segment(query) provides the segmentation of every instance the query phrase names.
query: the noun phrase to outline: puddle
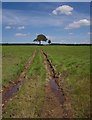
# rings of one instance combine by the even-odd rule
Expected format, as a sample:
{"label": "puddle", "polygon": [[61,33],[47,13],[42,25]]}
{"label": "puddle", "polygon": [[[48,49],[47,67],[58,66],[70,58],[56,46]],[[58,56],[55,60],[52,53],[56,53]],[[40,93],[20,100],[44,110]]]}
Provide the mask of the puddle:
{"label": "puddle", "polygon": [[5,101],[9,99],[11,97],[18,91],[19,91],[19,90],[21,83],[22,82],[18,82],[15,86],[12,86],[12,88],[6,91],[8,92],[4,93],[2,97],[3,97],[3,101]]}
{"label": "puddle", "polygon": [[16,93],[18,92],[20,87],[22,83],[25,78],[27,71],[32,63],[35,56],[36,51],[34,51],[33,56],[32,54],[31,58],[29,58],[28,62],[26,64],[23,72],[22,72],[17,80],[18,82],[8,89],[7,89],[5,93],[4,92],[2,96],[3,104],[5,102],[10,98]]}
{"label": "puddle", "polygon": [[60,89],[55,80],[56,79],[55,76],[55,71],[49,59],[48,58],[47,54],[43,52],[44,56],[45,56],[45,60],[47,64],[47,68],[46,69],[48,68],[49,70],[49,74],[50,72],[52,77],[49,81],[49,83],[52,90],[59,101],[61,105],[62,104],[63,105],[65,100],[65,96],[64,95],[63,90]]}
{"label": "puddle", "polygon": [[60,90],[57,84],[54,79],[51,79],[50,81],[50,85],[52,90],[55,94],[57,98],[58,98],[60,103],[63,104],[64,104],[65,99],[64,96],[63,92]]}

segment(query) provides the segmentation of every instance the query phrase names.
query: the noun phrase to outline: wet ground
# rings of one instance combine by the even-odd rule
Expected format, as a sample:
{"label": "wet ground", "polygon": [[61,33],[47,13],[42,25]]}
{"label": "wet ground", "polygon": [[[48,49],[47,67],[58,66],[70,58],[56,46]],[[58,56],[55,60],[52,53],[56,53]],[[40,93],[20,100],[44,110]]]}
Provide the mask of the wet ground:
{"label": "wet ground", "polygon": [[[43,59],[43,62],[46,69],[47,75],[47,79],[50,80],[46,83],[45,88],[45,97],[43,107],[41,109],[40,117],[45,118],[71,118],[71,114],[69,113],[71,113],[70,109],[67,109],[67,106],[70,106],[69,100],[68,103],[63,88],[60,88],[58,84],[57,83],[58,79],[59,79],[56,75],[55,69],[54,68],[46,53],[45,53],[42,51],[41,51]],[[17,94],[17,93],[22,85],[24,80],[25,80],[26,74],[31,65],[36,54],[36,52],[34,52],[32,56],[28,61],[25,66],[23,71],[20,75],[18,79],[13,83],[11,81],[11,84],[7,87],[4,89],[3,94],[3,106],[5,106],[5,105],[10,98],[14,96],[13,95]]]}
{"label": "wet ground", "polygon": [[25,65],[24,68],[23,72],[21,73],[17,80],[14,81],[16,82],[10,82],[10,84],[6,87],[3,89],[2,100],[3,106],[4,108],[4,106],[11,97],[18,92],[23,82],[24,79],[25,81],[26,74],[31,65],[36,54],[36,52],[35,50],[32,56],[31,56]]}
{"label": "wet ground", "polygon": [[70,104],[68,100],[67,102],[67,99],[65,98],[67,98],[64,93],[63,88],[60,88],[58,84],[57,83],[57,82],[59,78],[59,77],[56,76],[56,73],[54,68],[47,55],[47,54],[42,51],[43,56],[44,60],[44,64],[47,72],[48,73],[48,77],[49,81],[46,86],[45,88],[46,94],[44,104],[42,113],[42,117],[51,118],[71,118],[72,114],[71,116]]}

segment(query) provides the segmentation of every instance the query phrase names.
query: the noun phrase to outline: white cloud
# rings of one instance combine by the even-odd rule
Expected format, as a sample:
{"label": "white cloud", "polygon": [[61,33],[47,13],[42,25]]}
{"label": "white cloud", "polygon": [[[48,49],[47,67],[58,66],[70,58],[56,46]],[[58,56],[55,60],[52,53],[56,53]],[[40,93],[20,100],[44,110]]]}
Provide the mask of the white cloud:
{"label": "white cloud", "polygon": [[89,26],[90,25],[90,21],[86,19],[81,19],[83,20],[75,21],[72,23],[71,23],[66,27],[64,28],[67,29],[71,29],[80,28],[82,26]]}
{"label": "white cloud", "polygon": [[16,33],[15,36],[20,37],[25,37],[31,35],[29,33],[25,34],[27,33]]}
{"label": "white cloud", "polygon": [[11,29],[11,26],[5,26],[5,29]]}
{"label": "white cloud", "polygon": [[2,9],[0,7],[0,24],[2,24]]}
{"label": "white cloud", "polygon": [[89,36],[90,34],[91,36],[92,32],[88,32]]}
{"label": "white cloud", "polygon": [[67,5],[63,5],[56,8],[56,9],[51,12],[56,15],[59,14],[71,15],[73,10],[73,7]]}
{"label": "white cloud", "polygon": [[24,26],[28,25],[37,26],[42,26],[40,25],[44,26],[42,25],[57,26],[61,26],[63,23],[63,19],[62,19],[58,17],[56,18],[57,17],[52,18],[52,16],[48,17],[49,16],[46,16],[42,17],[44,16],[30,15],[24,14],[23,11],[17,10],[11,10],[13,11],[4,9],[3,12],[3,24],[8,25],[6,24],[13,26]]}
{"label": "white cloud", "polygon": [[17,26],[19,27],[13,26],[8,25],[4,27],[6,28],[4,29],[16,29],[21,30],[26,28],[23,26]]}
{"label": "white cloud", "polygon": [[71,35],[73,35],[73,33],[68,33]]}
{"label": "white cloud", "polygon": [[26,28],[23,26],[19,26],[18,29],[21,30]]}

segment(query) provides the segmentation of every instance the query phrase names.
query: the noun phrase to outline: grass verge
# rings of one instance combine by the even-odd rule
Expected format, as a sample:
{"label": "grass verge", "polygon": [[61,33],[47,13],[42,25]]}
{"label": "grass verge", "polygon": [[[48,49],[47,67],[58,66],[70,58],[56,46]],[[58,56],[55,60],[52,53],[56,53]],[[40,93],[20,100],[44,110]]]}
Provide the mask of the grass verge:
{"label": "grass verge", "polygon": [[32,47],[28,46],[3,46],[2,49],[2,85],[6,85],[4,86],[8,85],[9,81],[11,81],[16,80],[19,75],[23,69],[25,64],[28,59],[32,54],[35,48],[31,46]]}
{"label": "grass verge", "polygon": [[[88,118],[90,115],[90,46],[51,46],[43,48],[49,55],[49,59],[51,59],[51,60],[54,65],[58,74],[58,71],[60,74],[65,73],[67,73],[68,76],[65,80],[64,78],[63,85],[65,86],[63,86],[66,92],[69,96],[71,99],[72,108],[74,112],[74,118]],[[61,82],[60,80],[59,82]]]}
{"label": "grass verge", "polygon": [[29,71],[27,75],[26,79],[23,83],[17,95],[10,100],[7,105],[5,109],[5,113],[3,114],[3,118],[36,118],[40,117],[40,115],[43,105],[45,93],[44,87],[46,78],[45,70],[44,68],[42,59],[41,54],[38,49],[38,51],[37,54]]}

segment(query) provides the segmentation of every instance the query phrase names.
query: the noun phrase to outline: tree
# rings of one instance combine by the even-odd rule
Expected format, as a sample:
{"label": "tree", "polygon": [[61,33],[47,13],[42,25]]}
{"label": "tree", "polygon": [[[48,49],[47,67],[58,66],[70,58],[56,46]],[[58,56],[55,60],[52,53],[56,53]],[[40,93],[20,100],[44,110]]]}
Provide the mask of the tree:
{"label": "tree", "polygon": [[48,40],[48,43],[51,44],[51,40]]}
{"label": "tree", "polygon": [[40,45],[41,43],[41,41],[45,41],[46,42],[48,40],[45,35],[41,34],[40,34],[36,36],[38,37],[33,41],[38,41],[39,43]]}

